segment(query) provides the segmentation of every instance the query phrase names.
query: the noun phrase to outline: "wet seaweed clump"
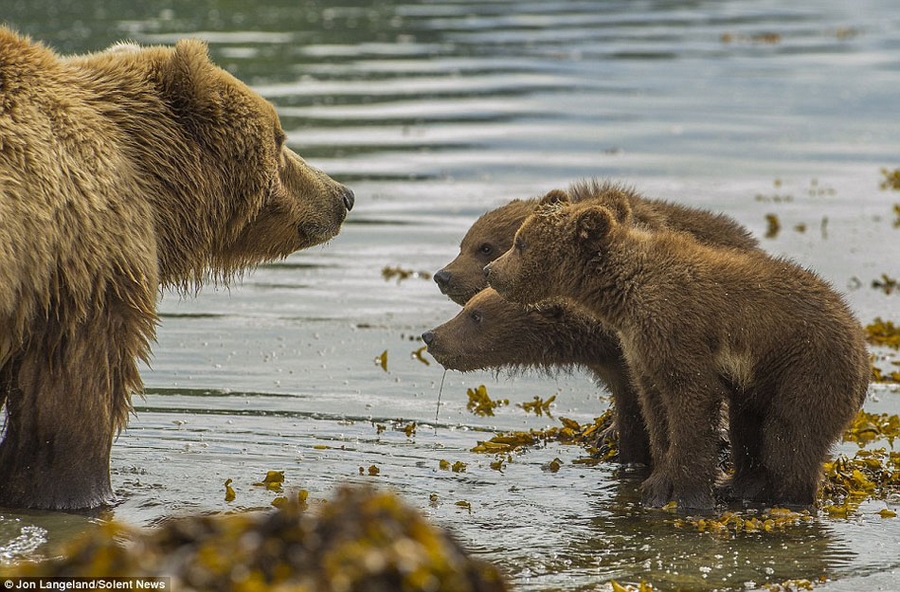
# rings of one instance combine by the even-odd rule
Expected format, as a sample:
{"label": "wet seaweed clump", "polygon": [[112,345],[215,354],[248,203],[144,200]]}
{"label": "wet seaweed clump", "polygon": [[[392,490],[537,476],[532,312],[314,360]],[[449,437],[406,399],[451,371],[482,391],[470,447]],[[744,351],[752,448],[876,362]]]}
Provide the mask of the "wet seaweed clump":
{"label": "wet seaweed clump", "polygon": [[780,231],[781,225],[778,216],[775,214],[770,213],[765,215],[765,218],[767,226],[764,236],[767,238],[771,239],[776,238]]}
{"label": "wet seaweed clump", "polygon": [[[824,464],[825,478],[820,494],[819,506],[831,517],[842,518],[855,514],[862,502],[875,499],[882,500],[900,494],[900,451],[893,451],[894,441],[900,437],[900,416],[883,413],[878,414],[860,411],[843,436],[844,442],[855,442],[860,448],[852,458],[843,454]],[[887,508],[879,512],[882,518],[893,518],[897,514]],[[889,447],[867,448],[872,442],[886,442]]]}
{"label": "wet seaweed clump", "polygon": [[532,412],[539,416],[547,415],[549,417],[553,417],[550,408],[551,404],[555,401],[557,395],[554,395],[545,400],[538,396],[534,397],[533,401],[519,404],[526,412]]}
{"label": "wet seaweed clump", "polygon": [[[872,375],[870,381],[872,382],[884,384],[900,384],[900,371],[884,371],[873,365],[872,368]],[[894,364],[898,364],[898,362],[891,362]]]}
{"label": "wet seaweed clump", "polygon": [[493,400],[489,397],[485,385],[480,385],[475,389],[467,389],[468,402],[467,403],[467,410],[478,416],[494,416],[494,411],[497,407],[509,405],[509,399],[501,399]]}
{"label": "wet seaweed clump", "polygon": [[869,344],[874,345],[885,346],[894,349],[900,349],[900,327],[894,325],[892,321],[886,321],[878,317],[870,324],[865,327],[866,339]]}
{"label": "wet seaweed clump", "polygon": [[900,190],[900,168],[890,170],[886,168],[882,168],[880,171],[883,177],[884,177],[879,185],[882,190]]}
{"label": "wet seaweed clump", "polygon": [[747,510],[738,512],[726,511],[715,517],[690,517],[674,519],[675,528],[691,528],[699,532],[705,532],[721,535],[731,535],[739,533],[757,533],[783,531],[804,522],[811,522],[813,518],[809,511],[797,512],[789,509],[776,507],[762,510]]}
{"label": "wet seaweed clump", "polygon": [[44,562],[16,565],[0,569],[0,575],[89,577],[172,577],[172,589],[201,591],[384,592],[489,592],[509,590],[504,577],[493,565],[473,559],[448,533],[434,526],[392,494],[368,488],[342,488],[330,502],[319,506],[317,512],[305,511],[298,503],[288,503],[272,511],[213,516],[200,516],[172,519],[152,531],[140,531],[111,522],[69,544],[58,557]]}
{"label": "wet seaweed clump", "polygon": [[609,590],[612,592],[652,592],[655,590],[651,584],[643,581],[638,584],[633,585],[627,584],[620,584],[614,580],[609,582]]}
{"label": "wet seaweed clump", "polygon": [[896,279],[891,277],[884,273],[882,273],[881,278],[872,281],[872,288],[880,290],[887,295],[890,295],[895,292],[900,293],[900,282]]}
{"label": "wet seaweed clump", "polygon": [[409,269],[405,269],[398,266],[386,266],[382,268],[381,273],[382,277],[387,281],[392,279],[396,279],[398,284],[407,279],[414,278],[418,278],[427,280],[431,280],[431,274],[426,271],[416,271]]}
{"label": "wet seaweed clump", "polygon": [[600,437],[609,426],[612,419],[612,411],[608,410],[602,415],[594,419],[592,423],[579,424],[577,421],[563,417],[559,418],[561,425],[538,430],[504,432],[484,441],[480,441],[471,450],[472,452],[494,454],[509,454],[522,451],[528,447],[544,445],[551,442],[569,445],[579,445],[585,448],[591,456],[573,461],[578,464],[595,464],[609,460],[617,455],[616,447],[608,442],[604,448]]}

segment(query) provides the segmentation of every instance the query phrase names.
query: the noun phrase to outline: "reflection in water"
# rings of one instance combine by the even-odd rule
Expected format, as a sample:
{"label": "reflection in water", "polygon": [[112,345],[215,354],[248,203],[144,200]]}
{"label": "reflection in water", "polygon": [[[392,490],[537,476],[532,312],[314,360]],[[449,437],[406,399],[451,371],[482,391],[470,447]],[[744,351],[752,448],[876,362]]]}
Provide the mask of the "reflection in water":
{"label": "reflection in water", "polygon": [[[900,255],[888,202],[898,199],[878,189],[879,167],[896,167],[900,141],[893,115],[900,75],[893,1],[873,0],[862,6],[830,0],[810,8],[760,0],[688,3],[587,1],[323,2],[206,0],[170,5],[103,0],[14,0],[3,8],[5,21],[64,52],[94,51],[126,37],[149,45],[193,35],[208,40],[212,57],[276,104],[294,150],[356,191],[358,201],[340,236],[328,244],[261,268],[230,289],[209,285],[194,299],[165,294],[152,366],[142,372],[149,391],[113,449],[113,484],[122,503],[113,510],[117,519],[149,525],[170,514],[267,507],[273,495],[253,485],[269,470],[284,470],[288,487],[308,489],[313,497],[327,499],[337,482],[361,481],[393,487],[480,553],[504,566],[521,590],[594,589],[607,580],[654,582],[661,589],[736,589],[799,577],[833,579],[821,589],[899,568],[900,522],[878,518],[879,501],[848,521],[822,517],[783,533],[717,537],[674,527],[670,515],[640,509],[636,479],[621,479],[610,466],[572,465],[581,451],[553,445],[516,455],[497,469],[470,449],[497,430],[541,428],[557,420],[527,414],[514,404],[557,395],[554,413],[585,423],[606,410],[605,394],[580,373],[555,377],[446,374],[438,426],[432,424],[443,370],[414,358],[421,332],[450,318],[457,310],[429,280],[384,281],[380,272],[386,266],[435,271],[452,258],[469,223],[490,207],[589,176],[621,178],[649,194],[728,212],[762,235],[766,213],[777,213],[785,230],[764,246],[813,266],[842,289],[856,275],[864,286]],[[87,517],[5,513],[0,520],[0,561],[90,526]],[[490,418],[474,417],[465,410],[465,390],[480,384],[513,403]],[[884,295],[859,289],[848,296],[862,319],[886,314]],[[894,392],[866,403],[873,410],[899,412]],[[790,232],[800,222],[815,227],[826,216],[829,234]],[[440,470],[440,460],[468,463],[464,473]],[[233,479],[236,501],[224,502],[224,480]],[[390,351],[387,372],[373,362],[384,349]],[[563,461],[558,473],[541,469],[556,457]],[[811,180],[833,192],[813,195]],[[378,478],[358,471],[375,464]]]}

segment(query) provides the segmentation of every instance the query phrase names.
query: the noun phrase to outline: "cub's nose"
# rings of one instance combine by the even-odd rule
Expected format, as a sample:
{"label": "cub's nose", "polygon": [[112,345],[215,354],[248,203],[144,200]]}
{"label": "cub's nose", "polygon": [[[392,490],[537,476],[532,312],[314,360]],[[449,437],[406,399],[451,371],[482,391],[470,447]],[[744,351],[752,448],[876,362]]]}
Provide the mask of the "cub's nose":
{"label": "cub's nose", "polygon": [[434,274],[433,279],[437,284],[442,293],[445,293],[446,289],[448,288],[451,277],[451,273],[444,269],[442,269]]}
{"label": "cub's nose", "polygon": [[348,211],[352,210],[355,203],[355,197],[354,192],[350,189],[343,186],[340,194],[344,205]]}
{"label": "cub's nose", "polygon": [[421,335],[422,340],[423,340],[426,345],[431,345],[434,339],[434,335],[433,331],[427,331]]}

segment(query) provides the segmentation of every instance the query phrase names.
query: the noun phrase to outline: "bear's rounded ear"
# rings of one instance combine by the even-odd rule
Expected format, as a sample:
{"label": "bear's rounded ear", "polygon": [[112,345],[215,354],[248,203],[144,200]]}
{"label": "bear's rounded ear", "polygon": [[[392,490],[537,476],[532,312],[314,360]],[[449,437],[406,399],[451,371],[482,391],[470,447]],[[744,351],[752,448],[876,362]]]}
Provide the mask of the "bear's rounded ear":
{"label": "bear's rounded ear", "polygon": [[604,205],[612,213],[615,222],[629,224],[632,219],[632,210],[627,197],[623,192],[617,191],[609,197],[608,201]]}
{"label": "bear's rounded ear", "polygon": [[542,197],[539,203],[540,206],[554,205],[559,204],[570,204],[570,198],[567,192],[557,189],[555,189],[550,191]]}
{"label": "bear's rounded ear", "polygon": [[216,83],[217,78],[216,69],[210,60],[206,43],[196,39],[184,39],[178,41],[168,63],[163,66],[162,78],[164,98],[178,109],[187,109],[193,113],[214,116],[222,107]]}
{"label": "bear's rounded ear", "polygon": [[598,206],[588,208],[579,213],[575,221],[576,230],[576,234],[579,241],[592,243],[597,240],[602,239],[608,234],[615,223],[613,215],[607,208]]}

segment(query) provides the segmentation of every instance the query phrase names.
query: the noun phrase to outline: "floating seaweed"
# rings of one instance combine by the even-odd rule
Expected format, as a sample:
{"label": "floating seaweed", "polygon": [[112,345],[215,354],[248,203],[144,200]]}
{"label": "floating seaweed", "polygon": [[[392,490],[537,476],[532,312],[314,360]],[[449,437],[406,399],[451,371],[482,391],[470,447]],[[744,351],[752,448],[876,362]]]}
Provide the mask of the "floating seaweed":
{"label": "floating seaweed", "polygon": [[[602,415],[594,419],[593,423],[580,424],[576,421],[565,417],[558,418],[562,426],[553,426],[540,430],[534,429],[527,431],[515,431],[498,434],[486,441],[479,441],[476,446],[471,449],[472,452],[494,454],[508,454],[521,451],[530,446],[545,445],[549,442],[584,446],[591,454],[598,454],[598,438],[600,434],[609,424],[612,412],[609,410]],[[607,460],[592,457],[584,460],[578,459],[579,464],[590,464],[596,460]]]}
{"label": "floating seaweed", "polygon": [[387,281],[396,278],[398,284],[404,280],[411,278],[418,278],[427,280],[431,280],[431,274],[426,271],[416,271],[408,269],[404,269],[398,266],[385,266],[381,271],[382,277]]}
{"label": "floating seaweed", "polygon": [[762,510],[747,510],[738,512],[726,511],[715,517],[696,517],[676,518],[673,523],[676,528],[691,528],[699,532],[705,532],[721,535],[731,535],[743,532],[747,533],[772,532],[786,529],[805,522],[811,522],[813,518],[809,511],[798,512],[783,508],[776,507]]}
{"label": "floating seaweed", "polygon": [[439,467],[441,470],[450,471],[457,473],[466,472],[467,467],[467,463],[461,461],[457,461],[451,464],[449,461],[442,459],[439,462]]}
{"label": "floating seaweed", "polygon": [[415,350],[411,353],[411,357],[418,360],[426,366],[430,366],[430,361],[424,357],[424,353],[428,346],[423,346]]}
{"label": "floating seaweed", "polygon": [[224,498],[226,502],[230,502],[234,500],[236,496],[234,489],[231,486],[233,480],[229,478],[225,481],[224,486],[225,490],[225,494]]}
{"label": "floating seaweed", "polygon": [[881,190],[900,190],[900,168],[894,169],[892,171],[886,168],[881,168],[880,171],[884,178],[879,185]]}
{"label": "floating seaweed", "polygon": [[767,238],[772,239],[776,237],[780,231],[781,227],[779,219],[776,214],[769,213],[765,215],[765,219],[767,224],[767,228],[764,235],[766,239]]}
{"label": "floating seaweed", "polygon": [[403,431],[407,438],[412,438],[415,436],[417,428],[417,422],[409,422],[401,427],[401,431]]}
{"label": "floating seaweed", "polygon": [[381,367],[383,371],[387,372],[388,368],[388,351],[386,348],[382,353],[375,357],[374,362]]}
{"label": "floating seaweed", "polygon": [[[900,371],[892,371],[886,372],[873,365],[872,370],[871,382],[886,384],[900,384]],[[892,363],[897,364],[897,361]]]}
{"label": "floating seaweed", "polygon": [[265,487],[268,491],[280,492],[282,491],[284,480],[284,471],[277,471],[272,470],[267,471],[266,475],[262,481],[253,483],[254,486]]}
{"label": "floating seaweed", "polygon": [[547,415],[547,416],[552,418],[552,415],[550,411],[550,405],[556,400],[556,395],[554,395],[545,400],[537,396],[534,397],[533,401],[524,403],[518,405],[527,412],[532,412],[539,416]]}
{"label": "floating seaweed", "polygon": [[889,295],[895,292],[900,292],[900,282],[896,279],[891,277],[884,273],[882,273],[880,279],[876,279],[872,281],[872,288],[878,289]]}
{"label": "floating seaweed", "polygon": [[869,344],[889,347],[895,349],[900,349],[900,327],[895,326],[892,321],[885,321],[878,316],[873,322],[865,327],[866,339]]}
{"label": "floating seaweed", "polygon": [[857,443],[860,447],[864,447],[869,443],[875,440],[882,439],[887,440],[892,448],[895,439],[900,437],[900,416],[885,413],[879,414],[871,413],[861,410],[854,419],[843,435],[843,441]]}
{"label": "floating seaweed", "polygon": [[494,411],[497,407],[509,405],[509,399],[503,399],[493,400],[489,397],[485,385],[480,385],[475,389],[467,389],[467,394],[468,398],[467,409],[474,414],[480,416],[494,416]]}

